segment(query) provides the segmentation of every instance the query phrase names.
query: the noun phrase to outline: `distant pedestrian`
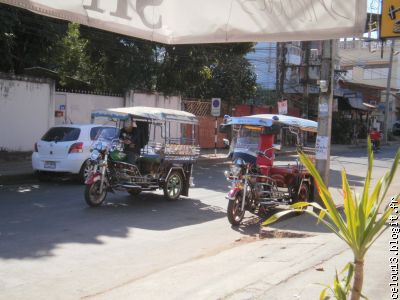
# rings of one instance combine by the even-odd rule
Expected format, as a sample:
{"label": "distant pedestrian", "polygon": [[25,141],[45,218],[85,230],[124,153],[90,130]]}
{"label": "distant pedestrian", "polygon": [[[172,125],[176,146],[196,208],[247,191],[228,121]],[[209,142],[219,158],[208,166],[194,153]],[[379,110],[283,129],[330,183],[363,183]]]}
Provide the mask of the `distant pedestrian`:
{"label": "distant pedestrian", "polygon": [[376,127],[373,127],[369,135],[374,149],[378,150],[380,145],[381,135],[379,131],[378,131]]}

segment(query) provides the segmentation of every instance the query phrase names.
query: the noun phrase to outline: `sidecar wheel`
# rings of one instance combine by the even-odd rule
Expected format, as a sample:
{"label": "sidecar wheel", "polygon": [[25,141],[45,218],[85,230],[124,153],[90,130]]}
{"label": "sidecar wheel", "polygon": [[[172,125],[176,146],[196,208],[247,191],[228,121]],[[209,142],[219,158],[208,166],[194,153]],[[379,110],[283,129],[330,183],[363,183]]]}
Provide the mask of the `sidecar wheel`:
{"label": "sidecar wheel", "polygon": [[242,211],[241,206],[242,208],[242,204],[243,198],[241,194],[237,194],[234,200],[229,200],[227,210],[227,216],[229,221],[232,225],[236,226],[240,225],[241,221],[242,221],[245,214],[245,210]]}
{"label": "sidecar wheel", "polygon": [[99,180],[89,185],[86,185],[85,190],[85,200],[88,205],[92,207],[96,207],[101,205],[104,201],[106,197],[107,193],[107,189],[104,185],[102,192],[100,194],[100,187],[101,181]]}
{"label": "sidecar wheel", "polygon": [[171,201],[175,200],[179,198],[183,189],[183,179],[181,173],[176,171],[172,171],[166,181],[163,189],[165,198]]}

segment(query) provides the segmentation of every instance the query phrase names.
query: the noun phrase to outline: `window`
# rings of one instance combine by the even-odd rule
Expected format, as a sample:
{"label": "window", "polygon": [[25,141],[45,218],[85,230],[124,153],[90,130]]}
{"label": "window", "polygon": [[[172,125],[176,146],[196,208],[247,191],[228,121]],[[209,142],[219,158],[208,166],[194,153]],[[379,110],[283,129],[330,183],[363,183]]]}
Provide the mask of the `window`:
{"label": "window", "polygon": [[387,79],[388,75],[388,68],[367,68],[365,69],[364,70],[364,74],[363,79],[367,80],[380,79]]}
{"label": "window", "polygon": [[346,70],[346,73],[343,73],[343,77],[347,80],[352,80],[353,78],[353,71],[351,68],[350,70]]}
{"label": "window", "polygon": [[43,141],[52,142],[50,141],[61,142],[74,141],[78,139],[81,131],[79,128],[69,127],[54,127],[50,129],[49,129],[42,138]]}
{"label": "window", "polygon": [[109,127],[93,127],[90,132],[90,139],[92,140],[96,140],[100,138],[103,139],[112,141],[111,140],[119,137],[119,131],[117,128]]}

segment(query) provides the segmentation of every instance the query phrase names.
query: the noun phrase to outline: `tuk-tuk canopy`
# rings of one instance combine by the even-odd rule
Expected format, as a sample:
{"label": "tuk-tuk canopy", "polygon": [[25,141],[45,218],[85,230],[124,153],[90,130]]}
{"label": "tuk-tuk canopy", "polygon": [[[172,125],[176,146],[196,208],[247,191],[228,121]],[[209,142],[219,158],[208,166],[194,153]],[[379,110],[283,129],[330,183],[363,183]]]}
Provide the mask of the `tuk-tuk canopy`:
{"label": "tuk-tuk canopy", "polygon": [[272,119],[258,118],[252,118],[251,116],[248,116],[244,117],[228,117],[223,125],[227,126],[232,125],[240,125],[259,126],[263,126],[268,127],[272,126],[273,122],[273,120]]}
{"label": "tuk-tuk canopy", "polygon": [[162,108],[135,106],[136,107],[131,107],[111,108],[103,110],[99,110],[93,111],[91,115],[92,119],[96,117],[105,117],[122,120],[127,120],[131,118],[138,120],[149,121],[149,120],[160,121],[173,121],[182,123],[193,124],[197,124],[198,122],[196,116],[188,112],[170,109]]}
{"label": "tuk-tuk canopy", "polygon": [[299,128],[300,130],[312,132],[317,132],[318,123],[314,121],[285,115],[273,114],[259,114],[255,115],[240,117],[227,117],[225,125],[240,125],[261,126],[270,127],[274,124],[279,124]]}

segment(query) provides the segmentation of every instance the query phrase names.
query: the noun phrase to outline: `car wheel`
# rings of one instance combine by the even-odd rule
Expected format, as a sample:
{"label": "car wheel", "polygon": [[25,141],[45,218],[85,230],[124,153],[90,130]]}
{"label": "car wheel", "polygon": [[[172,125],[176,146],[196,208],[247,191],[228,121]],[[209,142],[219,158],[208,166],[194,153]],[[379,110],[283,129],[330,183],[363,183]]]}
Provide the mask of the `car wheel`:
{"label": "car wheel", "polygon": [[78,178],[81,183],[85,183],[86,178],[91,174],[93,167],[90,163],[89,159],[83,163],[80,171],[78,177],[80,178]]}

